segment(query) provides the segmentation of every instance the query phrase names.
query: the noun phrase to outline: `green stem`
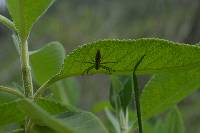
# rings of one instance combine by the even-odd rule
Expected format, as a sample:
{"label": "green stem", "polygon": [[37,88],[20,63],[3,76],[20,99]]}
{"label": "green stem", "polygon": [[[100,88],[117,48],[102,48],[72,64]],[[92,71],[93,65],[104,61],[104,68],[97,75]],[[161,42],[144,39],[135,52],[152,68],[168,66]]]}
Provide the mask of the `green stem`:
{"label": "green stem", "polygon": [[7,18],[1,15],[0,16],[0,22],[6,26],[10,29],[14,31],[15,33],[17,31],[15,26],[14,23]]}
{"label": "green stem", "polygon": [[141,116],[140,101],[140,94],[138,84],[136,73],[136,71],[138,67],[144,58],[145,56],[144,54],[136,64],[134,67],[133,74],[133,78],[132,76],[133,80],[133,85],[135,97],[135,102],[136,106],[137,114],[138,121],[139,133],[143,133],[142,121]]}
{"label": "green stem", "polygon": [[142,122],[141,116],[140,101],[140,95],[138,87],[138,83],[137,78],[135,74],[136,73],[133,73],[133,77],[134,87],[135,97],[135,101],[137,113],[138,123],[139,129],[139,133],[143,133]]}
{"label": "green stem", "polygon": [[13,88],[6,87],[2,86],[0,86],[0,92],[3,92],[15,95],[21,98],[25,97],[24,96],[24,95]]}
{"label": "green stem", "polygon": [[25,96],[28,97],[32,97],[33,95],[33,87],[32,80],[31,69],[29,63],[29,58],[28,45],[27,41],[23,39],[21,42],[20,46],[21,48],[21,64],[22,76],[23,84],[25,91]]}

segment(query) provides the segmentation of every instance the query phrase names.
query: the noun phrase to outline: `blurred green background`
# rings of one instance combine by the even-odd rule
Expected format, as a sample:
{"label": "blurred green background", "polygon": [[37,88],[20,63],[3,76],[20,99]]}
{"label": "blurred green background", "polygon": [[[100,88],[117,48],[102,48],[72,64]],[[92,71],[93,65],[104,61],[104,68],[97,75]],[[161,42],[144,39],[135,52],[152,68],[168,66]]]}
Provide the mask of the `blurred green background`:
{"label": "blurred green background", "polygon": [[[199,42],[200,38],[200,0],[120,0],[57,0],[47,12],[33,28],[30,39],[30,50],[38,49],[48,42],[57,40],[63,44],[67,53],[68,53],[76,47],[85,43],[101,39],[111,38],[112,39],[133,39],[147,37],[153,37],[166,39],[174,41],[192,44]],[[7,85],[13,83],[21,83],[19,59],[15,47],[12,42],[11,33],[7,28],[0,24],[0,84]],[[108,76],[104,75],[95,75],[91,76],[77,77],[80,88],[80,98],[78,106],[84,109],[91,110],[95,104],[101,101],[108,100],[109,90],[109,84],[110,82]],[[179,104],[180,109],[183,114],[185,125],[188,133],[200,133],[200,104],[199,100],[200,93],[197,92],[184,100]],[[4,1],[0,0],[0,13],[8,17],[9,17]],[[140,78],[141,86],[147,81],[148,77],[144,76]]]}

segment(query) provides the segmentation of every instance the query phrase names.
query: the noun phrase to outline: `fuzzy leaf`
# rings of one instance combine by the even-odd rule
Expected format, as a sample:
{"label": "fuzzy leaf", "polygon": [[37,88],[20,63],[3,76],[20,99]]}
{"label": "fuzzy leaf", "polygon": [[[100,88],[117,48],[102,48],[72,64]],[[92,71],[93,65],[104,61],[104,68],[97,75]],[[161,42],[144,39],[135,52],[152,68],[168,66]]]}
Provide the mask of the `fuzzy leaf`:
{"label": "fuzzy leaf", "polygon": [[[136,40],[106,40],[94,42],[83,46],[77,49],[71,53],[65,58],[64,67],[58,79],[67,77],[71,76],[82,75],[89,67],[93,66],[89,73],[90,74],[104,73],[108,74],[112,73],[113,74],[120,74],[131,73],[133,70],[133,68],[138,61],[144,54],[146,55],[136,72],[142,74],[164,72],[172,71],[177,70],[187,70],[194,67],[198,66],[200,62],[200,48],[196,46],[187,45],[159,39],[140,39]],[[94,60],[96,55],[97,50],[100,50],[101,56],[101,62],[108,62],[105,64],[99,64],[110,68],[110,72],[102,67],[98,70],[95,69],[95,64]],[[94,62],[92,64],[86,62]]]}

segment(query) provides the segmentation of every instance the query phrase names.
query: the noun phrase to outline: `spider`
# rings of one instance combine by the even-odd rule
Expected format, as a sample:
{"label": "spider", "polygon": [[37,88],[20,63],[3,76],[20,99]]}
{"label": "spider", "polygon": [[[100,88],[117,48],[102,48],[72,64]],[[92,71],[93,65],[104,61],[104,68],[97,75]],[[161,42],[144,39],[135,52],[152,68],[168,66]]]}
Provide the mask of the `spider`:
{"label": "spider", "polygon": [[117,62],[101,62],[101,53],[99,49],[97,49],[96,56],[95,55],[95,60],[92,62],[85,62],[83,63],[93,64],[93,65],[86,69],[83,73],[83,74],[86,73],[88,74],[90,70],[94,69],[94,67],[97,71],[98,70],[101,68],[106,70],[110,72],[109,73],[114,70],[110,69],[112,68],[103,65],[101,64],[115,63]]}

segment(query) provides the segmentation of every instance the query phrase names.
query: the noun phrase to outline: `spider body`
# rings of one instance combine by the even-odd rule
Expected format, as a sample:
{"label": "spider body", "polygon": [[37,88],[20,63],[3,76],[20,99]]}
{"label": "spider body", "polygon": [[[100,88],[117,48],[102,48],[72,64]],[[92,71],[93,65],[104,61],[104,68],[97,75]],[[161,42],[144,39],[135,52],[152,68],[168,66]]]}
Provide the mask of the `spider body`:
{"label": "spider body", "polygon": [[99,70],[101,68],[106,70],[110,72],[112,71],[112,69],[104,65],[101,64],[116,63],[114,62],[102,62],[102,60],[100,59],[102,59],[100,50],[98,48],[96,52],[95,59],[94,58],[93,62],[82,62],[85,63],[92,64],[92,66],[91,66],[84,71],[83,74],[87,73],[88,74],[90,70],[95,69],[95,70]]}
{"label": "spider body", "polygon": [[97,71],[100,67],[101,59],[101,54],[99,48],[96,53],[95,60],[95,68]]}

